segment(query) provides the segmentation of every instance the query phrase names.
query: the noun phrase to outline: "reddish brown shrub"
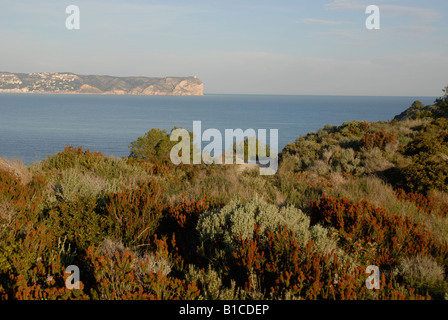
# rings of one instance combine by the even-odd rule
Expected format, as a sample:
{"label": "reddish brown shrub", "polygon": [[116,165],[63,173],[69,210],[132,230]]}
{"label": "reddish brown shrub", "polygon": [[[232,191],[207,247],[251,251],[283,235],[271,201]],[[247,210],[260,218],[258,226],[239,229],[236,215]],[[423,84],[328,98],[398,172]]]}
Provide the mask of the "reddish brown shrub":
{"label": "reddish brown shrub", "polygon": [[17,217],[21,219],[37,219],[37,217],[42,200],[42,195],[46,182],[44,178],[38,175],[33,177],[29,183],[25,185],[11,172],[0,169],[0,202],[7,201],[11,203],[17,212]]}
{"label": "reddish brown shrub", "polygon": [[58,237],[41,222],[17,218],[10,226],[9,231],[2,233],[0,256],[0,283],[2,283],[0,290],[0,297],[4,299],[83,299],[88,298],[83,292],[81,283],[81,289],[75,290],[70,290],[65,287],[67,261],[64,250],[66,249],[59,246]]}
{"label": "reddish brown shrub", "polygon": [[184,259],[190,263],[200,264],[202,261],[202,257],[196,253],[196,249],[199,242],[196,228],[199,216],[202,213],[224,205],[223,201],[212,196],[203,195],[202,198],[189,200],[183,196],[178,200],[170,202],[165,206],[160,224],[157,233],[160,235],[164,235],[170,237],[173,235],[178,239],[179,247],[178,246],[179,253]]}
{"label": "reddish brown shrub", "polygon": [[392,143],[397,141],[397,138],[395,134],[390,133],[383,130],[380,131],[371,133],[366,133],[361,139],[361,146],[367,149],[371,149],[375,147],[377,147],[381,149],[385,149],[384,148],[387,144]]}
{"label": "reddish brown shrub", "polygon": [[123,240],[124,244],[129,245],[135,245],[144,243],[148,243],[153,236],[158,226],[164,207],[162,202],[163,198],[163,190],[156,181],[152,181],[133,190],[127,190],[109,195],[106,207],[110,230],[109,235],[114,238]]}
{"label": "reddish brown shrub", "polygon": [[[365,267],[352,267],[349,263],[343,264],[335,254],[321,254],[317,252],[310,240],[304,248],[298,244],[293,232],[284,227],[279,227],[278,232],[267,232],[267,241],[262,241],[260,235],[259,228],[255,227],[254,236],[251,240],[238,239],[238,247],[234,254],[235,269],[228,271],[235,274],[235,278],[249,291],[255,287],[267,297],[277,299],[281,299],[293,297],[307,299],[330,299],[347,300],[372,298],[381,299],[422,299],[420,295],[415,295],[413,290],[397,290],[392,281],[387,281],[383,274],[380,291],[372,295],[366,287],[365,282],[368,275],[365,274]],[[258,283],[253,283],[254,279]]]}
{"label": "reddish brown shrub", "polygon": [[[146,261],[136,258],[132,252],[127,250],[123,253],[115,252],[113,256],[104,255],[95,250],[92,246],[87,252],[87,257],[95,280],[91,291],[93,299],[122,300],[160,300],[195,299],[199,297],[199,290],[194,282],[190,282],[167,275],[149,270],[146,265]],[[166,239],[159,239],[155,236],[154,243],[156,247],[155,252],[157,258],[162,258],[172,260],[176,260],[181,259],[169,253]],[[171,244],[175,246],[174,237]]]}
{"label": "reddish brown shrub", "polygon": [[197,223],[198,216],[202,213],[210,209],[223,206],[223,202],[211,196],[205,194],[201,199],[197,200],[189,200],[182,198],[178,201],[174,202],[170,202],[166,210],[166,215],[174,221],[181,227],[190,229],[195,227]]}
{"label": "reddish brown shrub", "polygon": [[399,189],[395,191],[397,199],[401,201],[414,203],[418,209],[428,214],[435,214],[433,213],[439,214],[442,216],[446,216],[448,213],[448,206],[445,204],[440,204],[438,200],[433,197],[429,197],[419,193],[409,192],[407,193],[404,189]]}
{"label": "reddish brown shrub", "polygon": [[[266,292],[267,296],[272,295],[273,299],[284,298],[288,295],[309,299],[342,299],[356,294],[357,287],[364,291],[356,280],[347,273],[347,266],[343,266],[334,255],[319,255],[313,247],[313,243],[309,242],[306,247],[300,247],[292,232],[285,227],[277,232],[267,232],[267,242],[261,242],[258,228],[255,229],[253,239],[247,240],[238,239],[238,248],[234,254],[237,273],[246,290],[258,285],[261,292]],[[257,284],[252,283],[255,273]]]}
{"label": "reddish brown shrub", "polygon": [[[341,239],[345,250],[350,253],[358,253],[363,257],[366,264],[374,264],[380,267],[389,267],[395,264],[400,257],[421,254],[430,254],[446,265],[447,259],[447,247],[436,240],[435,236],[421,225],[415,223],[408,218],[389,213],[382,208],[371,205],[369,201],[359,201],[353,204],[350,200],[343,198],[336,199],[331,196],[323,195],[319,203],[312,200],[312,214],[315,219],[338,230]],[[375,254],[363,254],[368,244],[376,246]]]}

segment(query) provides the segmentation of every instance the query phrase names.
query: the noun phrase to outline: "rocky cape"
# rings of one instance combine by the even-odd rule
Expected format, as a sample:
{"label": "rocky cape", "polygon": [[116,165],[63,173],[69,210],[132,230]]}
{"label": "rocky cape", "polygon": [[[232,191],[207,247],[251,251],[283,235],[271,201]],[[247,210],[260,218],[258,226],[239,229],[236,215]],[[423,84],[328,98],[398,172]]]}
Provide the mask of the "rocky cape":
{"label": "rocky cape", "polygon": [[19,93],[54,93],[77,94],[102,94],[125,95],[164,95],[187,96],[203,96],[204,83],[195,76],[185,77],[166,77],[162,78],[158,77],[119,77],[99,75],[79,75],[71,73],[55,73],[51,72],[33,73],[18,73],[0,72],[0,92]]}

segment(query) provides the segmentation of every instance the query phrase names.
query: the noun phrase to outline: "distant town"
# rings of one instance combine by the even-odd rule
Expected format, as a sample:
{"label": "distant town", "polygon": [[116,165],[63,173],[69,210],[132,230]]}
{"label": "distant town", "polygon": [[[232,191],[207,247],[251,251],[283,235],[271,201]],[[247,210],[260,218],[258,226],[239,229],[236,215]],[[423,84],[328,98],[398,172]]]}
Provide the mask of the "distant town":
{"label": "distant town", "polygon": [[18,73],[0,72],[0,93],[59,93],[78,94],[118,94],[123,95],[127,94],[136,95],[190,95],[199,96],[203,95],[203,83],[196,76],[184,77],[168,77],[162,78],[140,77],[118,77],[98,75],[79,75],[71,73],[56,73],[52,72],[30,73]]}

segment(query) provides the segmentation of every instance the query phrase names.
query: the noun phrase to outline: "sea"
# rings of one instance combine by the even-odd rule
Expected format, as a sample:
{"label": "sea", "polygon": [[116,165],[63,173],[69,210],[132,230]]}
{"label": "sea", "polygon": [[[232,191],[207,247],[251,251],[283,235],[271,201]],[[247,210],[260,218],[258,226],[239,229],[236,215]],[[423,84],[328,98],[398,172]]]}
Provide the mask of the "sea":
{"label": "sea", "polygon": [[91,151],[98,151],[108,156],[125,157],[129,156],[129,144],[153,128],[165,129],[169,133],[173,127],[182,127],[189,130],[193,130],[193,121],[202,121],[202,131],[210,128],[219,129],[224,138],[224,129],[233,129],[278,129],[278,142],[279,150],[302,135],[318,130],[326,125],[340,125],[347,121],[359,120],[372,121],[387,121],[411,106],[415,100],[421,100],[425,105],[433,103],[436,97],[400,96],[322,96],[300,95],[251,95],[207,94],[203,96],[151,96],[115,95],[27,94],[0,93],[0,157],[6,157],[10,160],[19,159],[28,165],[61,151],[67,146],[80,146]]}

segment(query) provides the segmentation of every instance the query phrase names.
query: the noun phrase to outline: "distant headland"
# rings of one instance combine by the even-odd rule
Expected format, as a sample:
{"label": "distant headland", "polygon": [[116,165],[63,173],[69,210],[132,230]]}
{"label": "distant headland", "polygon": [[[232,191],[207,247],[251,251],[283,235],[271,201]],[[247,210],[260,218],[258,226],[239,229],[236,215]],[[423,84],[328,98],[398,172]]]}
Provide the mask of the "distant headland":
{"label": "distant headland", "polygon": [[195,76],[185,77],[120,77],[100,75],[79,75],[71,73],[55,73],[51,72],[31,73],[18,73],[0,72],[0,93],[4,92],[11,93],[50,93],[73,94],[100,94],[123,95],[164,95],[187,96],[203,96],[203,82]]}

